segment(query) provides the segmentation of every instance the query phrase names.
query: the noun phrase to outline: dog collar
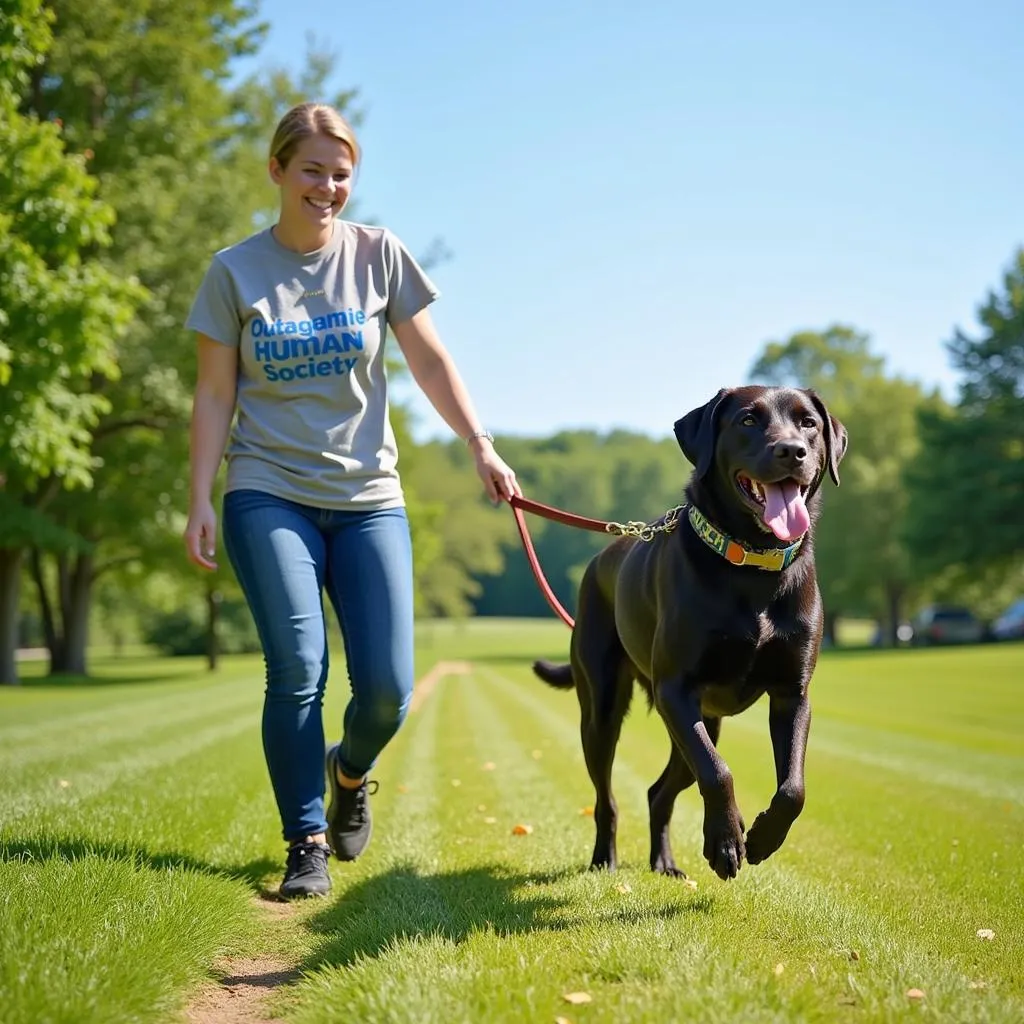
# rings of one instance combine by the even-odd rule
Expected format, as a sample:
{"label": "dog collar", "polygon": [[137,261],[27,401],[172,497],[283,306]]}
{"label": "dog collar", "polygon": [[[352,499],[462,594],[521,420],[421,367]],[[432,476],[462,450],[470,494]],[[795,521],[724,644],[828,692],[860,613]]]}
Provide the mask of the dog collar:
{"label": "dog collar", "polygon": [[715,526],[694,506],[690,505],[688,509],[688,518],[691,526],[698,537],[730,563],[739,566],[749,566],[768,571],[782,571],[791,565],[803,542],[803,537],[785,548],[757,550],[748,547],[725,534]]}

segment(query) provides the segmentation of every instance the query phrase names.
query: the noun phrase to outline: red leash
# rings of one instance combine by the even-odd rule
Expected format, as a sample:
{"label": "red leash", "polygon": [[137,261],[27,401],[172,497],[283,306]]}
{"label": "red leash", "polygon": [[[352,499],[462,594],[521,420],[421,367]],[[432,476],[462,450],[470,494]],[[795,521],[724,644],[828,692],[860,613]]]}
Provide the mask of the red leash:
{"label": "red leash", "polygon": [[523,514],[524,510],[563,524],[596,532],[607,533],[611,524],[601,520],[580,516],[522,497],[513,495],[509,501],[526,554],[537,582],[545,598],[554,612],[570,629],[574,628],[575,622],[558,600],[545,577],[539,563]]}

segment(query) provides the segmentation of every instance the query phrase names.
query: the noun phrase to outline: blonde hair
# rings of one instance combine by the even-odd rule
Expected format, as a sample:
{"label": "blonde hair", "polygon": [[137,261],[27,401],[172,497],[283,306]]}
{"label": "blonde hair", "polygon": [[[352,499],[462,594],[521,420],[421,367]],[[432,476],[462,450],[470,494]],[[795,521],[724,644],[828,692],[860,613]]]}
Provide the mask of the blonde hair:
{"label": "blonde hair", "polygon": [[303,139],[319,134],[327,135],[343,143],[349,148],[354,164],[358,164],[360,157],[360,148],[353,128],[339,112],[327,104],[309,102],[300,104],[290,109],[279,122],[270,145],[270,158],[276,158],[282,168],[286,167]]}

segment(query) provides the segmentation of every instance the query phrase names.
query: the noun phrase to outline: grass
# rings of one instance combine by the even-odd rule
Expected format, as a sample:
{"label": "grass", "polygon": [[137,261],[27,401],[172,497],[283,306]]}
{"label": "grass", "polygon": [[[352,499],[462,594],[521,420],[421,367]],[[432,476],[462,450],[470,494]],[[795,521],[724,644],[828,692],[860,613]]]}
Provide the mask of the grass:
{"label": "grass", "polygon": [[[297,965],[300,978],[272,993],[268,1011],[296,1024],[335,1021],[707,1021],[1024,1020],[1024,646],[825,654],[814,681],[807,807],[779,854],[723,884],[700,859],[701,806],[694,790],[681,795],[672,827],[676,855],[697,889],[648,872],[645,789],[663,768],[668,750],[663,727],[638,698],[624,728],[615,770],[622,868],[614,875],[587,872],[594,822],[580,811],[594,799],[580,753],[576,697],[548,689],[528,672],[533,656],[562,657],[568,634],[559,622],[426,624],[417,657],[421,674],[439,659],[469,659],[472,673],[447,677],[409,720],[379,764],[374,843],[358,863],[332,866],[334,895],[270,921],[252,896],[277,882],[283,854],[257,734],[262,675],[258,659],[228,659],[213,677],[198,662],[127,659],[98,662],[96,685],[60,686],[36,679],[0,695],[0,1014],[5,1024],[183,1020],[185,1007],[220,956],[266,956]],[[770,798],[774,781],[764,702],[724,726],[721,747],[735,775],[738,799],[748,824]],[[335,670],[326,710],[328,722],[340,721],[345,677]],[[571,1006],[562,996],[582,990],[592,1002]],[[529,836],[511,834],[519,822],[533,827]]]}

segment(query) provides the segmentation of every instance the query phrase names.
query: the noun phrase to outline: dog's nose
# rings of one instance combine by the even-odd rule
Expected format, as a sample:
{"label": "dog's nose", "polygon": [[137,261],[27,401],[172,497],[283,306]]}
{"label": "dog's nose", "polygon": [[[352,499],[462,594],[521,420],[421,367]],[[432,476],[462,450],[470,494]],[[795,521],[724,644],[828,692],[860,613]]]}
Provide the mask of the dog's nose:
{"label": "dog's nose", "polygon": [[807,449],[805,444],[800,440],[792,440],[790,441],[780,441],[775,443],[774,448],[774,454],[775,458],[793,463],[798,463],[803,461],[807,455]]}

